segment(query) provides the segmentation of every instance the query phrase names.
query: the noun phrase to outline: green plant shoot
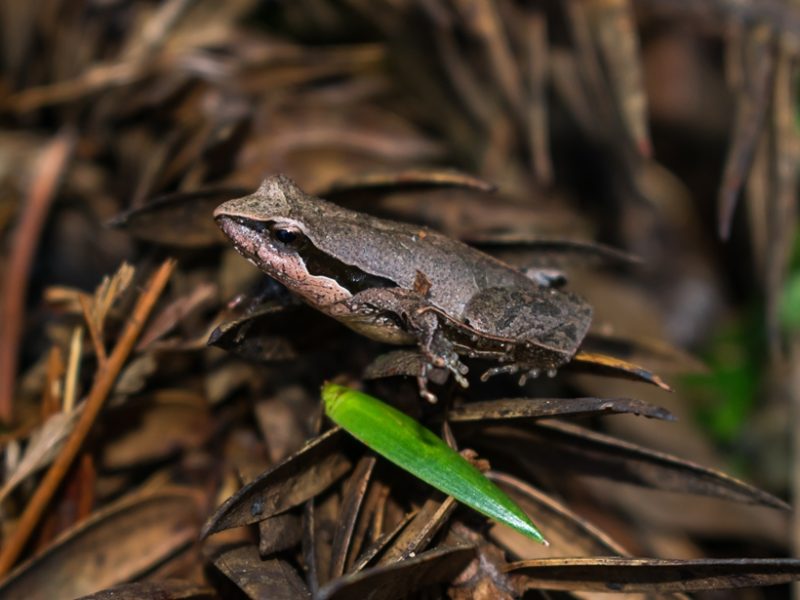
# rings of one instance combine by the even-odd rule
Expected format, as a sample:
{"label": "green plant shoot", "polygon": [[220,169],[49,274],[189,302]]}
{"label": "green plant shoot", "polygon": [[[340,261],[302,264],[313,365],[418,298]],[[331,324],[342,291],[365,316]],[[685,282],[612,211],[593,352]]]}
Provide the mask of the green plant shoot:
{"label": "green plant shoot", "polygon": [[322,394],[326,414],[346,431],[374,451],[413,475],[475,510],[508,526],[527,536],[546,544],[542,535],[521,508],[468,461],[432,432],[407,415],[371,396],[340,385],[324,384]]}

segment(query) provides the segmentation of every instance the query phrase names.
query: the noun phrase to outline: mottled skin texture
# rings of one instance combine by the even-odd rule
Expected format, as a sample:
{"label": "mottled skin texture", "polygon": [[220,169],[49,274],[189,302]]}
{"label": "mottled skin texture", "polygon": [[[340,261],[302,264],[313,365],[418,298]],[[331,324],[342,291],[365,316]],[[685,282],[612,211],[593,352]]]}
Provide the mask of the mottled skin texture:
{"label": "mottled skin texture", "polygon": [[303,193],[289,178],[279,175],[266,179],[255,194],[223,203],[215,212],[215,218],[241,254],[313,306],[372,339],[395,344],[417,343],[433,365],[448,368],[463,385],[466,371],[457,354],[476,355],[508,363],[493,372],[553,370],[573,357],[591,322],[591,308],[577,295],[542,286],[513,268],[473,248],[427,228],[386,220],[355,212]]}

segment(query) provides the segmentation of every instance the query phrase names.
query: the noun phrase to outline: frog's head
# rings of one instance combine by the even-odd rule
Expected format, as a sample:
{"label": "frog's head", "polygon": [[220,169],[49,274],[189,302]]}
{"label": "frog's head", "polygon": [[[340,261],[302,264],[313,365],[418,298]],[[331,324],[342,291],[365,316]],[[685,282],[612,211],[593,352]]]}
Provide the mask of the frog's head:
{"label": "frog's head", "polygon": [[218,225],[231,240],[236,250],[256,266],[316,307],[321,308],[352,296],[346,282],[353,278],[348,267],[314,246],[310,229],[314,229],[326,212],[335,211],[328,203],[305,194],[294,182],[283,174],[267,177],[254,194],[225,202],[214,211],[214,217]]}
{"label": "frog's head", "polygon": [[230,200],[217,207],[213,215],[219,223],[230,217],[234,217],[262,222],[268,222],[278,219],[289,219],[297,205],[305,196],[304,192],[290,179],[284,175],[278,174],[266,178],[255,193],[243,197]]}
{"label": "frog's head", "polygon": [[217,207],[214,213],[215,220],[224,233],[231,239],[239,252],[266,271],[266,267],[259,259],[262,255],[264,259],[275,253],[286,254],[296,253],[292,247],[304,234],[303,218],[298,218],[298,212],[302,213],[302,208],[298,209],[298,203],[305,202],[306,196],[289,177],[279,174],[266,178],[257,191],[251,195],[230,200]]}

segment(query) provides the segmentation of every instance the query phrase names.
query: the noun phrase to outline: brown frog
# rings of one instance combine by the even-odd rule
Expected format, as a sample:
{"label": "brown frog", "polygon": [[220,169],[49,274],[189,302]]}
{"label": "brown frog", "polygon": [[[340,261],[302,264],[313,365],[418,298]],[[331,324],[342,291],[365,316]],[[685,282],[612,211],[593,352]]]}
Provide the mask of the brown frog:
{"label": "brown frog", "polygon": [[213,212],[217,223],[243,256],[312,306],[363,335],[382,342],[401,345],[418,344],[427,365],[419,379],[421,394],[431,401],[436,399],[427,389],[427,375],[432,367],[447,369],[464,388],[467,370],[459,356],[481,357],[504,363],[485,372],[483,379],[498,373],[522,373],[521,382],[544,371],[551,375],[574,356],[589,327],[592,314],[591,307],[577,295],[551,287],[482,252],[430,229],[362,214],[306,194],[284,175],[268,177],[254,194],[225,202]]}

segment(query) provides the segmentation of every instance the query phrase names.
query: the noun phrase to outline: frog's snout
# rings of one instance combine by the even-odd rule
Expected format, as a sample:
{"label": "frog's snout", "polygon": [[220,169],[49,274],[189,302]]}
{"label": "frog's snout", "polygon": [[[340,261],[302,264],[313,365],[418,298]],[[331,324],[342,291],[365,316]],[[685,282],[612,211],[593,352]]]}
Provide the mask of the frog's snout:
{"label": "frog's snout", "polygon": [[229,210],[229,201],[217,206],[213,213],[214,219],[218,221],[223,218],[232,216]]}
{"label": "frog's snout", "polygon": [[217,224],[223,231],[231,237],[235,239],[237,231],[242,233],[249,232],[259,234],[264,233],[267,229],[267,224],[264,222],[236,215],[232,215],[217,209],[214,213],[214,217]]}

